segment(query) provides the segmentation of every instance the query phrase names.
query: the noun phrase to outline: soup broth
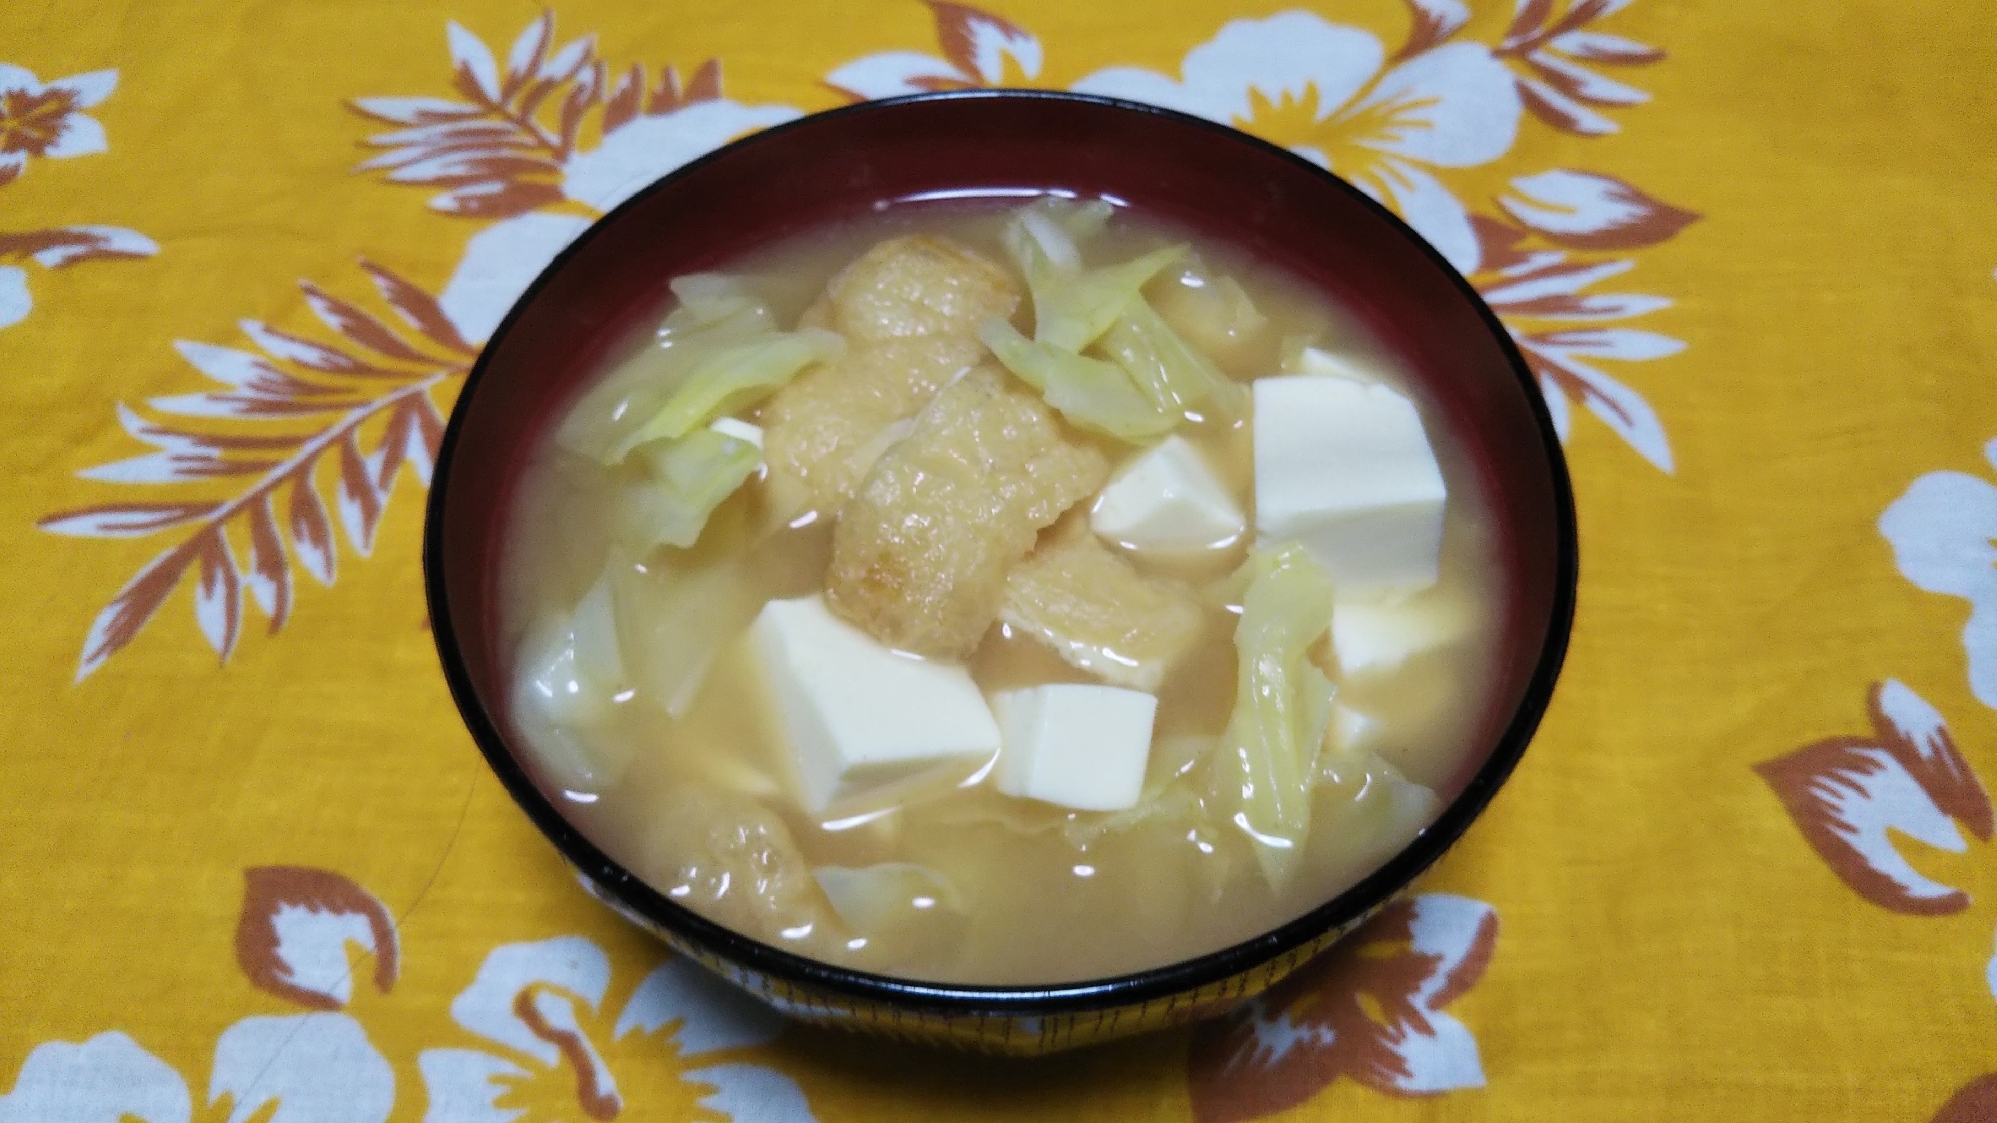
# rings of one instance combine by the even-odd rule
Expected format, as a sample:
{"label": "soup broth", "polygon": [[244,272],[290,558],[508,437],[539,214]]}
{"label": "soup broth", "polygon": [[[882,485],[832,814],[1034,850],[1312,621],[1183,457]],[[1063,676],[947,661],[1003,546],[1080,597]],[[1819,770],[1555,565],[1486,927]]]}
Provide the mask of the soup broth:
{"label": "soup broth", "polygon": [[[1485,494],[1441,416],[1355,318],[1287,273],[1144,215],[1075,200],[912,203],[764,247],[719,271],[676,283],[677,299],[606,362],[526,468],[505,535],[501,631],[515,664],[514,739],[566,814],[603,850],[670,898],[759,940],[823,961],[905,978],[964,984],[1038,984],[1108,977],[1175,963],[1255,937],[1331,899],[1399,851],[1432,821],[1463,771],[1488,704],[1503,592]],[[1272,531],[1280,452],[1273,406],[1282,388],[1387,411],[1410,400],[1428,451],[1386,448],[1394,476],[1350,469],[1378,509],[1356,534]],[[788,651],[806,667],[813,635],[833,633],[970,688],[890,697],[874,718],[939,745],[815,780],[798,699],[816,671],[772,669]],[[1414,487],[1404,461],[1431,453],[1446,501]],[[755,368],[741,385],[682,400],[728,362]],[[971,743],[1000,730],[998,751],[944,748],[967,706]],[[863,691],[868,658],[823,657]],[[1367,421],[1347,443],[1358,457],[1388,428]]]}

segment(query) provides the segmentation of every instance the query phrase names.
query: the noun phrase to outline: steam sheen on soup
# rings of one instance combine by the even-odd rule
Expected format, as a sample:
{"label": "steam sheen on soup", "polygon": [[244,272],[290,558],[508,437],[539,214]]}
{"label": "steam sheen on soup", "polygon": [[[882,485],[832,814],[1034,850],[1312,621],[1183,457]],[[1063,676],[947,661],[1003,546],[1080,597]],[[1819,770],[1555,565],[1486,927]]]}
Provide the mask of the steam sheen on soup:
{"label": "steam sheen on soup", "polygon": [[1485,496],[1437,413],[1350,315],[1282,271],[1106,202],[1050,197],[902,207],[765,247],[718,272],[676,278],[669,307],[595,374],[534,453],[506,527],[501,628],[515,669],[507,713],[532,771],[591,840],[670,899],[753,938],[826,962],[901,977],[972,985],[1053,983],[1118,975],[1174,963],[1251,938],[1320,905],[1376,868],[1429,825],[1467,757],[1488,698],[1501,597]]}

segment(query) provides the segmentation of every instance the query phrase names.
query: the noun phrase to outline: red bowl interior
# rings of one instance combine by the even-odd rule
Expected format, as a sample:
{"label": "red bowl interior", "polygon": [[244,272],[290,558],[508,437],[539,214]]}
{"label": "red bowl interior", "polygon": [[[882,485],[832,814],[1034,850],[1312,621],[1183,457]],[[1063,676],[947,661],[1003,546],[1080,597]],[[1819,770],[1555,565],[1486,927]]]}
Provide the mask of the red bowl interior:
{"label": "red bowl interior", "polygon": [[[525,808],[578,864],[623,872],[574,833],[504,759],[506,660],[497,645],[498,562],[505,517],[520,470],[546,426],[610,348],[663,303],[669,278],[714,266],[765,242],[914,196],[1053,188],[1112,197],[1283,266],[1353,310],[1392,349],[1445,413],[1480,477],[1501,530],[1496,549],[1511,583],[1501,674],[1484,730],[1491,750],[1467,761],[1444,818],[1398,862],[1293,926],[1303,937],[1388,896],[1455,839],[1515,762],[1543,709],[1565,647],[1575,579],[1573,515],[1565,470],[1544,404],[1503,328],[1458,274],[1390,213],[1321,169],[1240,133],[1177,114],[1076,96],[978,93],[874,103],[811,118],[740,141],[662,180],[598,223],[549,267],[496,332],[460,398],[440,460],[427,526],[426,565],[440,651],[468,723]],[[691,915],[639,889],[665,907],[669,926]]]}

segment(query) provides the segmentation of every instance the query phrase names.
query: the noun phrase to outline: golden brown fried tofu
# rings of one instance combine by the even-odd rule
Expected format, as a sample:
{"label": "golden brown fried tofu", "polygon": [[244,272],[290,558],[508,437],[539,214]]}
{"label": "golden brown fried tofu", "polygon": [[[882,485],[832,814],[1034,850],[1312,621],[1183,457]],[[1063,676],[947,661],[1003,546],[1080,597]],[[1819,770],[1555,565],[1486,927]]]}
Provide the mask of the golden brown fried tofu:
{"label": "golden brown fried tofu", "polygon": [[890,427],[916,414],[943,388],[985,358],[984,346],[973,337],[931,336],[854,346],[837,359],[810,369],[772,396],[760,415],[772,505],[785,519],[812,508],[830,514],[849,498],[897,434]]}
{"label": "golden brown fried tofu", "polygon": [[750,797],[699,783],[672,787],[664,805],[649,817],[637,869],[647,881],[711,921],[767,939],[774,933],[807,925],[823,928],[826,918],[809,867],[780,817]]}
{"label": "golden brown fried tofu", "polygon": [[980,367],[942,391],[917,418],[909,435],[886,452],[839,515],[826,584],[827,601],[834,611],[891,647],[928,656],[955,658],[969,654],[997,616],[1004,597],[1006,572],[1032,549],[1039,531],[1100,487],[1108,475],[1108,458],[1098,447],[1070,433],[1037,396],[995,367]]}
{"label": "golden brown fried tofu", "polygon": [[1204,626],[1203,614],[1192,591],[1181,582],[1145,576],[1091,535],[1080,534],[1044,545],[1008,574],[1001,620],[1043,641],[1070,664],[1114,685],[1155,693],[1178,660],[1196,643]]}
{"label": "golden brown fried tofu", "polygon": [[[831,304],[830,326],[854,344],[929,335],[974,336],[980,324],[990,317],[1010,318],[1020,299],[1019,287],[1008,271],[961,243],[930,235],[896,237],[878,244],[837,274],[826,287]],[[807,321],[822,317],[816,305],[806,313]]]}

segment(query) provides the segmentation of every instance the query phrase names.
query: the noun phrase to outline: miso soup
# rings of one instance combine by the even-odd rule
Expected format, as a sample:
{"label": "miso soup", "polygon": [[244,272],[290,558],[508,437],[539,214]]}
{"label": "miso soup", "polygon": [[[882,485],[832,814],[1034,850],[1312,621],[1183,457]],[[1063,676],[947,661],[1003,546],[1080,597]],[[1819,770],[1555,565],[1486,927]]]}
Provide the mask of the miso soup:
{"label": "miso soup", "polygon": [[1168,965],[1252,938],[1333,898],[1400,850],[1431,823],[1472,753],[1492,687],[1503,592],[1486,495],[1441,414],[1353,316],[1282,270],[1123,207],[1051,196],[905,205],[766,246],[714,272],[675,278],[672,299],[594,375],[536,449],[504,531],[502,631],[514,671],[507,713],[530,768],[580,830],[671,900],[756,939],[829,963],[905,978],[964,984],[1040,984],[1100,978]]}

